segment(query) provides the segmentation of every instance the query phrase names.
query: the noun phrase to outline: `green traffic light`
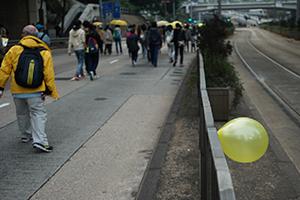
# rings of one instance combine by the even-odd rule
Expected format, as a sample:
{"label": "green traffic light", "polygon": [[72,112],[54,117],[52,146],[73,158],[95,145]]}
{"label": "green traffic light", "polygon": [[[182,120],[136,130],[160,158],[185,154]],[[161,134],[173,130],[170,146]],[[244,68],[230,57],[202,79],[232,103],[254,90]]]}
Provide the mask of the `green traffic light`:
{"label": "green traffic light", "polygon": [[190,23],[192,20],[190,17],[189,19]]}

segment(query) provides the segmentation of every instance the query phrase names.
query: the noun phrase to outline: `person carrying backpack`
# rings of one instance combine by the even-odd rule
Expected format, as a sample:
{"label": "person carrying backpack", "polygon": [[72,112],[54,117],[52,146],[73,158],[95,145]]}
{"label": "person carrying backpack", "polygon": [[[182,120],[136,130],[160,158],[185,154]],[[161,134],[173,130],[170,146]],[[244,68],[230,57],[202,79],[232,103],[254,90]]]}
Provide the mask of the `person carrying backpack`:
{"label": "person carrying backpack", "polygon": [[47,44],[48,46],[49,48],[51,44],[51,42],[50,37],[45,33],[44,32],[44,26],[40,24],[37,24],[36,27],[38,31],[39,32],[37,37]]}
{"label": "person carrying backpack", "polygon": [[[131,34],[132,25],[129,25],[127,30],[125,32],[126,42],[127,44],[127,40]],[[128,53],[129,57],[131,57],[131,54],[127,45]]]}
{"label": "person carrying backpack", "polygon": [[101,40],[99,35],[96,29],[96,26],[93,25],[89,23],[88,24],[84,24],[85,27],[88,27],[88,31],[86,34],[86,47],[87,45],[86,54],[86,69],[89,75],[91,80],[98,79],[99,77],[96,72],[96,69],[98,65],[99,59],[99,53],[98,49],[101,43]]}
{"label": "person carrying backpack", "polygon": [[48,95],[56,99],[59,98],[55,84],[54,67],[51,51],[47,45],[41,40],[37,38],[38,32],[36,28],[32,25],[26,25],[22,31],[22,39],[7,52],[3,60],[0,70],[0,98],[2,97],[4,89],[10,77],[11,77],[11,92],[14,100],[19,129],[21,134],[21,143],[27,143],[33,140],[32,146],[38,150],[49,153],[53,151],[53,147],[49,145],[45,130],[46,120],[47,122],[44,100],[45,96]]}
{"label": "person carrying backpack", "polygon": [[162,46],[162,42],[161,31],[157,28],[157,24],[156,22],[152,22],[152,25],[149,31],[147,39],[147,48],[150,48],[151,58],[152,65],[154,65],[154,67],[157,67],[157,62],[159,46]]}
{"label": "person carrying backpack", "polygon": [[127,44],[130,54],[131,52],[132,60],[132,64],[135,68],[137,60],[138,56],[138,52],[139,48],[138,43],[140,40],[139,36],[135,34],[135,30],[133,27],[131,30],[131,34],[127,40]]}
{"label": "person carrying backpack", "polygon": [[114,30],[114,34],[113,34],[114,36],[114,40],[116,44],[116,52],[118,56],[119,53],[118,48],[118,44],[120,48],[120,52],[122,55],[122,51],[121,36],[121,30],[119,25],[116,25],[116,28]]}

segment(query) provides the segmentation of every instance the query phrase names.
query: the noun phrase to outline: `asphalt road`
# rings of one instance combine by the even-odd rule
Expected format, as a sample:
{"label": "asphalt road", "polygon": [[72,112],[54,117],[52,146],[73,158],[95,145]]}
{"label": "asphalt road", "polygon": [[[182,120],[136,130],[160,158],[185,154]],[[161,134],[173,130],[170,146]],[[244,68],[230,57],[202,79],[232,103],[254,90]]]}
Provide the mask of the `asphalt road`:
{"label": "asphalt road", "polygon": [[[299,65],[295,62],[299,42],[276,35],[269,32],[254,28],[248,29],[237,29],[235,33],[229,40],[237,47],[230,58],[238,72],[245,88],[243,101],[239,108],[231,113],[231,118],[240,117],[244,116],[253,118],[261,123],[267,131],[269,136],[269,147],[266,153],[262,158],[255,162],[247,164],[243,164],[227,159],[229,168],[231,172],[232,177],[237,199],[257,199],[261,200],[270,199],[299,199],[300,192],[299,157],[299,122],[272,94],[262,83],[266,83],[280,94],[284,93],[283,98],[288,101],[296,100],[297,96],[291,89],[295,90],[294,83],[295,79],[272,62],[261,54],[266,55],[288,68],[299,71]],[[248,43],[247,38],[256,47],[261,53],[253,50]],[[221,128],[224,123],[217,123],[217,128]],[[238,51],[241,54],[245,62],[244,63],[238,55]],[[250,71],[254,69],[257,73],[257,76]],[[289,50],[290,53],[283,52],[283,49]],[[254,68],[248,70],[248,65]],[[285,89],[279,89],[283,87],[284,85]]]}

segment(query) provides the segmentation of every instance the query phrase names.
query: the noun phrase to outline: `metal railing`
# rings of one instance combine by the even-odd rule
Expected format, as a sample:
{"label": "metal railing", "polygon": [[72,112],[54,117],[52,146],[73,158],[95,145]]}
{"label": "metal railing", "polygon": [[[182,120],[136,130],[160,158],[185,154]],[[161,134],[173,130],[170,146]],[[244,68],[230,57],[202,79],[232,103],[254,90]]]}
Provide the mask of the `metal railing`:
{"label": "metal railing", "polygon": [[200,160],[200,164],[201,200],[234,200],[236,199],[232,182],[231,176],[220,141],[217,132],[217,130],[214,125],[214,120],[206,87],[205,75],[202,55],[198,52],[197,56],[198,64],[199,85],[198,86],[199,112],[199,130]]}
{"label": "metal railing", "polygon": [[[67,37],[63,37],[61,38],[51,38],[51,42],[50,49],[60,48],[62,47],[66,47],[68,46],[68,42],[69,38]],[[7,47],[9,48],[14,45],[16,44],[21,40],[9,40],[8,45]]]}

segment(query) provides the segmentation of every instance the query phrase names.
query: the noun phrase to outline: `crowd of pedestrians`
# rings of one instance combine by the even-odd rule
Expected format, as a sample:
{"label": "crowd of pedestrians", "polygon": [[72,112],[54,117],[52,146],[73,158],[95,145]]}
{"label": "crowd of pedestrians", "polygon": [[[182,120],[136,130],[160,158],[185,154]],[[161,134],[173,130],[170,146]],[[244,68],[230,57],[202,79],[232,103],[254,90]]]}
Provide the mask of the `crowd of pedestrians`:
{"label": "crowd of pedestrians", "polygon": [[[122,49],[122,38],[126,40],[127,50],[133,66],[137,66],[138,54],[141,49],[142,57],[147,59],[154,67],[158,66],[157,60],[163,45],[167,45],[169,61],[175,68],[180,55],[180,67],[183,67],[184,53],[187,53],[195,51],[195,43],[196,31],[195,27],[191,28],[188,23],[184,28],[181,23],[177,23],[174,29],[172,25],[157,27],[157,23],[148,21],[144,24],[137,26],[135,24],[129,25],[123,34],[120,25],[115,25],[113,30],[110,24],[96,26],[87,21],[82,22],[79,20],[75,20],[73,28],[69,31],[68,54],[70,57],[72,47],[77,59],[78,65],[73,80],[79,80],[87,75],[93,80],[99,78],[96,71],[99,61],[99,55],[111,55],[115,51],[116,55],[123,54],[124,49]],[[37,37],[45,43],[49,48],[51,44],[51,39],[44,31],[44,26],[38,21],[36,25],[32,24],[37,29],[38,33]],[[3,25],[1,25],[0,46],[0,65],[5,53],[1,40],[7,33]],[[61,37],[60,32],[61,30],[58,24],[55,25],[56,37]],[[83,67],[84,63],[86,72],[85,73]]]}
{"label": "crowd of pedestrians", "polygon": [[[21,142],[26,143],[33,140],[33,147],[44,152],[52,152],[53,147],[49,145],[45,131],[46,115],[44,100],[47,95],[56,99],[59,97],[55,86],[54,69],[50,47],[51,43],[50,37],[44,31],[44,26],[38,22],[37,25],[28,25],[23,28],[21,41],[12,47],[6,53],[2,43],[2,36],[6,36],[7,32],[1,25],[0,44],[0,98],[2,97],[5,86],[11,76],[11,91],[15,104],[17,117],[21,138]],[[195,31],[190,29],[188,25],[184,29],[179,22],[174,30],[172,25],[165,27],[158,27],[156,22],[148,23],[136,27],[136,25],[130,25],[124,34],[130,58],[134,67],[137,65],[138,53],[141,48],[142,54],[154,67],[159,67],[157,62],[161,47],[166,44],[168,48],[168,53],[169,61],[175,68],[179,55],[180,57],[180,67],[183,67],[184,51],[189,52],[189,47],[191,47],[191,52],[195,51]],[[121,28],[117,25],[113,30],[107,23],[104,29],[102,25],[96,26],[87,21],[75,20],[73,28],[69,31],[68,54],[70,56],[73,47],[78,63],[75,74],[74,80],[79,80],[88,74],[91,80],[99,78],[96,71],[99,61],[99,55],[112,54],[112,44],[115,43],[116,55],[123,54],[122,43],[122,33]],[[83,69],[84,63],[85,64],[86,75]]]}
{"label": "crowd of pedestrians", "polygon": [[[167,45],[168,51],[169,62],[172,63],[174,68],[176,66],[178,57],[180,56],[180,67],[184,67],[183,61],[185,52],[194,52],[195,50],[196,33],[197,29],[195,27],[191,28],[188,24],[184,27],[179,23],[176,24],[176,28],[174,30],[172,25],[158,27],[156,22],[150,23],[148,20],[147,24],[142,24],[137,27],[137,29],[135,25],[129,25],[127,30],[125,32],[124,37],[126,38],[126,42],[129,56],[132,60],[132,65],[136,66],[138,56],[134,53],[137,49],[142,51],[143,58],[147,57],[148,62],[152,64],[155,68],[158,65],[157,60],[158,56],[163,45]],[[130,37],[133,33],[134,35]]]}

